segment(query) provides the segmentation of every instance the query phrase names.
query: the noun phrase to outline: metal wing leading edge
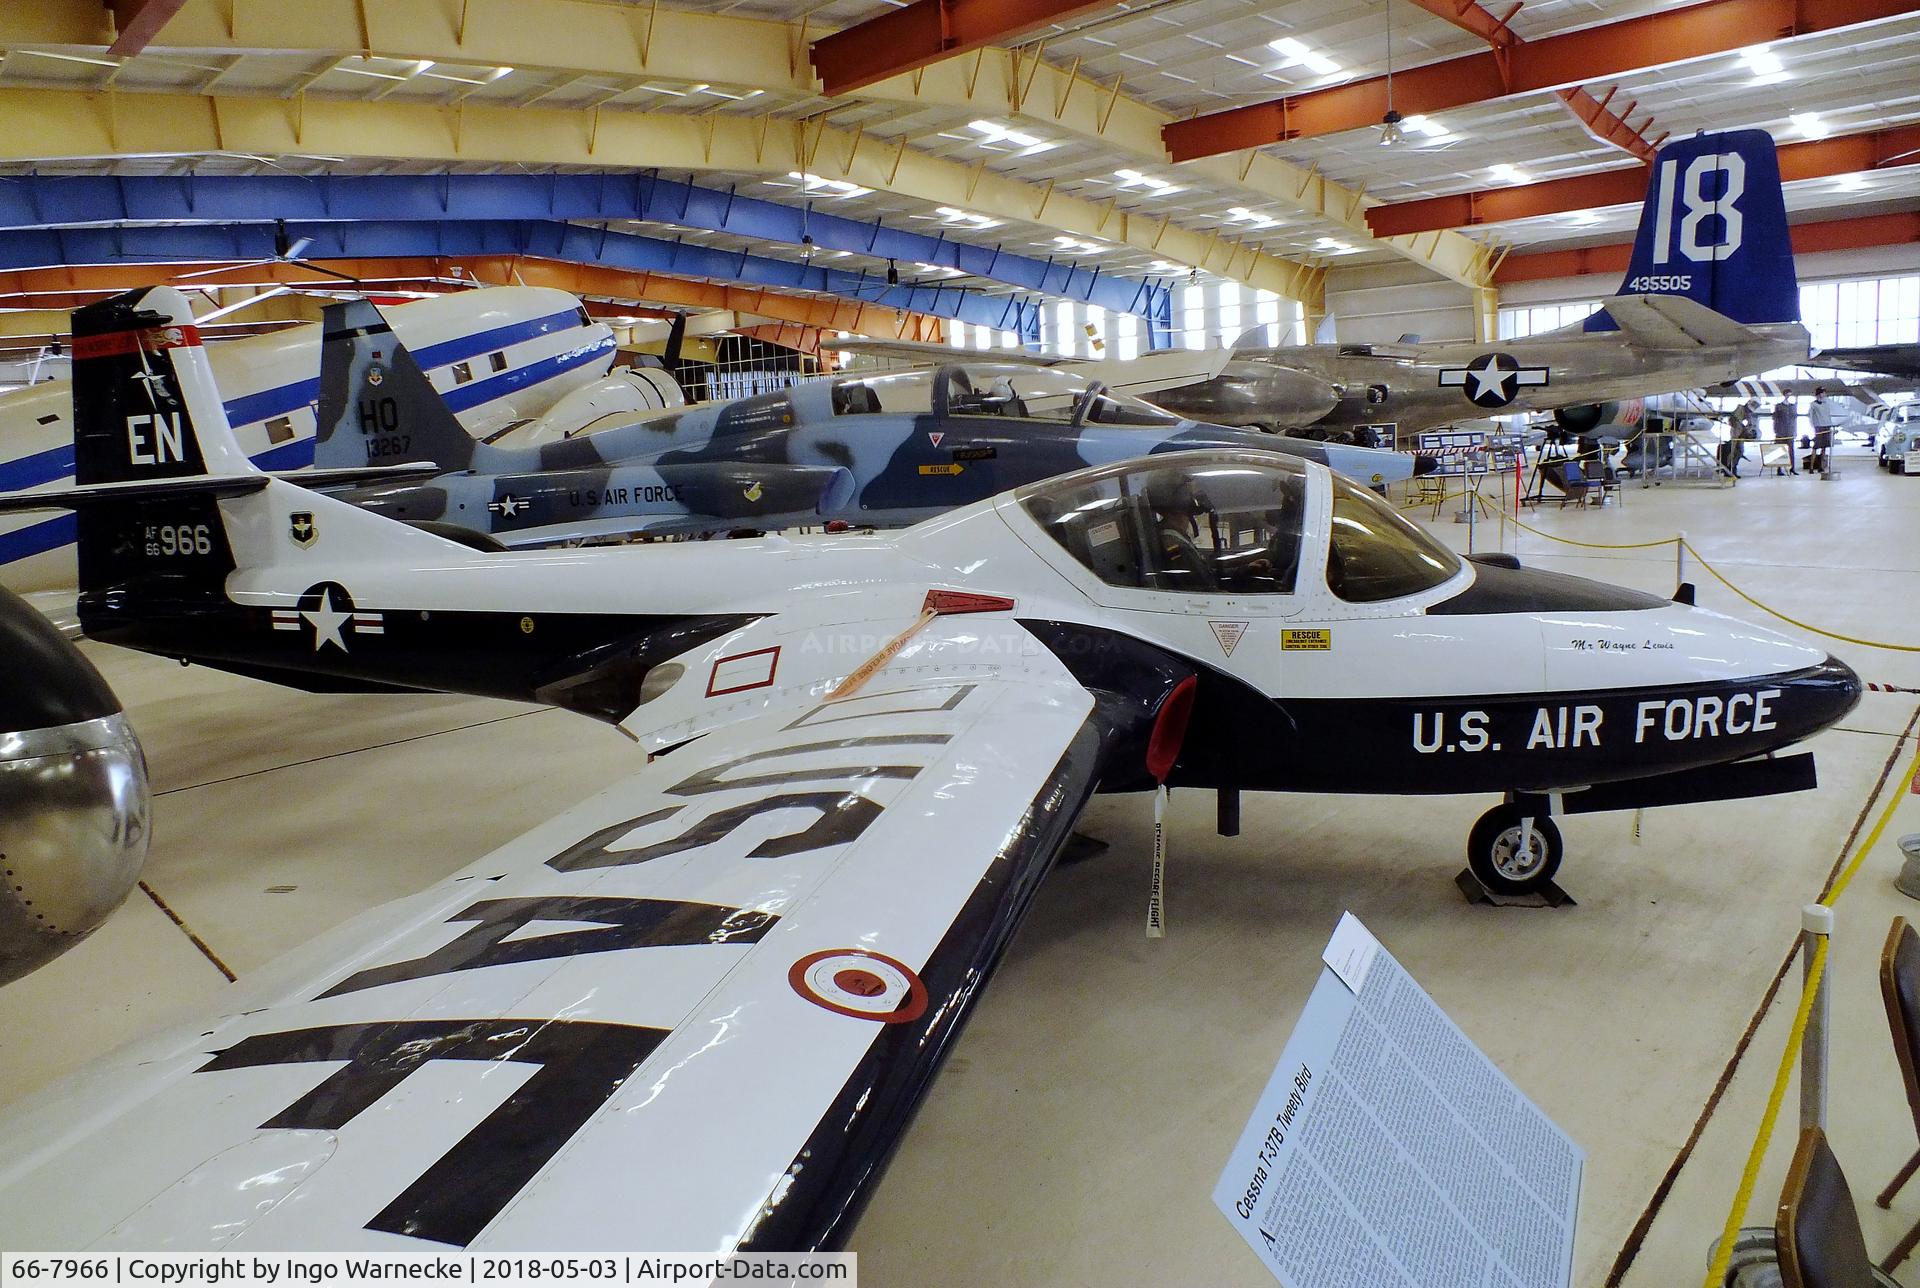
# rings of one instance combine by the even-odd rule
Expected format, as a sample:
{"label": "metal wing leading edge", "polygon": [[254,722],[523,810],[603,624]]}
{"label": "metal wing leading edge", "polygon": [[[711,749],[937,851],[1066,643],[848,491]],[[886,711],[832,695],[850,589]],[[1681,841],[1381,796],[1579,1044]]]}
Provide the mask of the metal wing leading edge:
{"label": "metal wing leading edge", "polygon": [[848,699],[784,704],[700,738],[423,894],[368,913],[236,987],[223,1015],[144,1041],[0,1117],[0,1244],[9,1248],[215,1250],[470,1247],[531,1249],[798,1250],[838,1247],[1096,783],[1105,745],[1093,698],[1045,653],[960,676],[882,671]]}

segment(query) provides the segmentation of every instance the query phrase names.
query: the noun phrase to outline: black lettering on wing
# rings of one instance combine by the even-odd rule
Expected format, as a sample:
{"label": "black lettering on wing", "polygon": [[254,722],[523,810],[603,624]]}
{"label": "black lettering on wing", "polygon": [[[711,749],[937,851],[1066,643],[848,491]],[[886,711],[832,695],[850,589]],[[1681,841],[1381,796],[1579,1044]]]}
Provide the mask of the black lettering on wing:
{"label": "black lettering on wing", "polygon": [[[759,910],[663,899],[563,896],[482,900],[449,917],[450,922],[475,922],[472,928],[435,951],[421,957],[359,971],[318,996],[329,997],[411,979],[483,967],[645,947],[757,942],[778,919]],[[600,929],[568,931],[504,942],[524,928],[539,922],[594,922]]]}
{"label": "black lettering on wing", "polygon": [[365,1228],[460,1246],[468,1245],[506,1206],[667,1037],[669,1030],[592,1021],[512,1018],[487,1020],[423,1020],[337,1025],[251,1036],[217,1054],[196,1072],[211,1073],[271,1065],[345,1061],[312,1090],[260,1125],[262,1129],[339,1131],[428,1062],[446,1060],[535,1064],[539,1069],[366,1223]]}

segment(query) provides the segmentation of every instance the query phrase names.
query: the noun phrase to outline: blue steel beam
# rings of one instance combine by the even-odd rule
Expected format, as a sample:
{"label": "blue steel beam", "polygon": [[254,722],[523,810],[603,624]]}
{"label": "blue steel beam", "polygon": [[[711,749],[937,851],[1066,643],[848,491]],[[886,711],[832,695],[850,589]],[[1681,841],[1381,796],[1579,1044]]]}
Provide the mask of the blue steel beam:
{"label": "blue steel beam", "polygon": [[816,247],[940,267],[1145,318],[1156,348],[1170,343],[1171,291],[1165,284],[1103,273],[1099,267],[1034,257],[824,213],[810,204],[800,207],[638,173],[534,175],[304,176],[17,176],[0,181],[0,228],[34,228],[52,225],[157,222],[225,224],[294,220],[379,222],[644,220],[798,245],[809,236]]}
{"label": "blue steel beam", "polygon": [[[992,296],[952,285],[891,285],[872,275],[563,223],[526,221],[451,220],[395,222],[289,223],[285,228],[291,239],[312,238],[304,259],[521,255],[832,295],[1017,333],[1025,344],[1039,341],[1040,302],[1019,296]],[[243,261],[273,258],[275,230],[270,225],[25,229],[0,232],[0,270],[83,264]]]}

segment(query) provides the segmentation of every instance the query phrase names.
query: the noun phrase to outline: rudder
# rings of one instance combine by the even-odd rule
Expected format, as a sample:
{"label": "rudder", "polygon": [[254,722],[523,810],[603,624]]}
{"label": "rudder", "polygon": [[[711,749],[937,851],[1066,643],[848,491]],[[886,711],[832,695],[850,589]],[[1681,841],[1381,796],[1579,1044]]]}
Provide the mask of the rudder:
{"label": "rudder", "polygon": [[316,467],[343,468],[430,461],[452,472],[469,468],[477,443],[451,411],[376,306],[364,299],[328,305],[323,311],[320,394],[316,415]]}
{"label": "rudder", "polygon": [[[1656,155],[1621,295],[1683,295],[1745,326],[1799,320],[1798,288],[1774,139],[1762,129],[1699,135],[1664,145]],[[1587,331],[1616,329],[1603,310],[1588,319]]]}

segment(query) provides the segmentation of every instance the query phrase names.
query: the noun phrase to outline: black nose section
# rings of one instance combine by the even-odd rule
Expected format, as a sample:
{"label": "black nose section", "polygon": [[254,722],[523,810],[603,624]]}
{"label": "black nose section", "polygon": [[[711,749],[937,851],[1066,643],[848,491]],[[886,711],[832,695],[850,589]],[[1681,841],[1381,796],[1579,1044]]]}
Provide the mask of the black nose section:
{"label": "black nose section", "polygon": [[0,660],[8,674],[0,687],[0,733],[50,728],[97,719],[120,711],[120,703],[99,673],[40,612],[15,594],[0,587]]}
{"label": "black nose section", "polygon": [[1857,673],[1847,664],[1830,654],[1825,661],[1795,679],[1794,686],[1801,691],[1810,733],[1829,727],[1845,717],[1857,706],[1866,687]]}
{"label": "black nose section", "polygon": [[1417,477],[1424,476],[1432,473],[1439,468],[1440,462],[1439,457],[1429,454],[1416,454],[1413,475]]}

